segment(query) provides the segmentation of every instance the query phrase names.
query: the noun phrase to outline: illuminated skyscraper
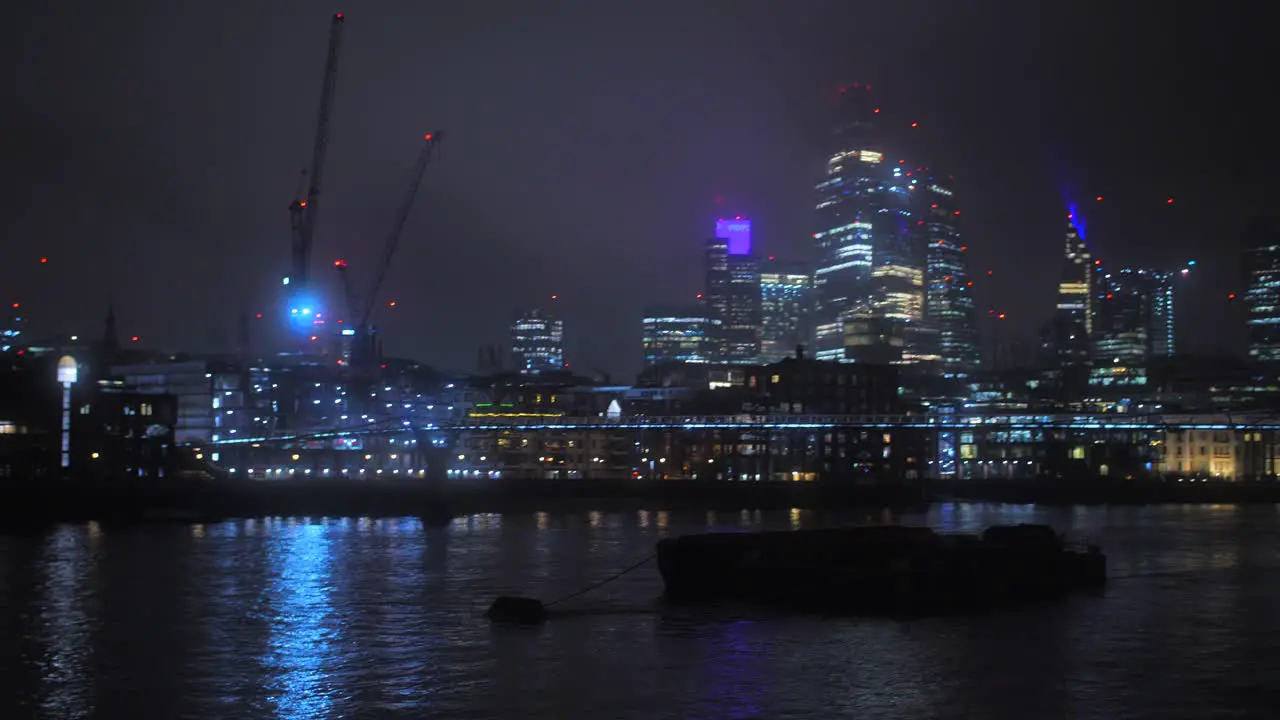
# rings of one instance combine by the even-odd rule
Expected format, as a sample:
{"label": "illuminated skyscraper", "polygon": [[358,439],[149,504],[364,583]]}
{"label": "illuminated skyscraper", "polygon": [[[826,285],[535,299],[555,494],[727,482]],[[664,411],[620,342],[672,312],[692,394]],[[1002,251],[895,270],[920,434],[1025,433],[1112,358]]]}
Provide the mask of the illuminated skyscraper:
{"label": "illuminated skyscraper", "polygon": [[776,362],[794,353],[797,345],[805,344],[808,336],[807,321],[812,294],[812,276],[797,265],[782,263],[771,258],[764,262],[760,277],[761,305],[761,346],[760,363]]}
{"label": "illuminated skyscraper", "polygon": [[851,362],[900,362],[903,358],[903,348],[910,324],[923,322],[923,269],[911,246],[909,180],[901,164],[888,159],[876,119],[878,112],[868,87],[853,85],[841,91],[836,128],[829,149],[825,177],[816,185],[818,229],[814,236],[820,254],[815,275],[815,358]]}
{"label": "illuminated skyscraper", "polygon": [[1094,364],[1120,363],[1124,364],[1145,363],[1152,358],[1172,355],[1174,351],[1174,297],[1173,277],[1168,273],[1139,269],[1124,269],[1114,273],[1103,274],[1103,286],[1094,315]]}
{"label": "illuminated skyscraper", "polygon": [[1280,218],[1271,217],[1253,219],[1243,239],[1243,271],[1246,286],[1244,300],[1248,309],[1247,328],[1248,356],[1255,361],[1265,363],[1280,363]]}
{"label": "illuminated skyscraper", "polygon": [[709,345],[708,356],[713,362],[751,363],[759,359],[760,349],[761,308],[759,265],[751,252],[750,220],[739,217],[730,220],[717,220],[715,237],[708,241],[706,253],[706,284],[704,293],[708,318],[713,321],[708,330]]}
{"label": "illuminated skyscraper", "polygon": [[1055,315],[1045,329],[1042,345],[1047,363],[1057,367],[1088,366],[1093,332],[1095,263],[1074,221],[1074,213],[1069,218],[1065,239],[1062,273],[1058,288],[1058,299]]}
{"label": "illuminated skyscraper", "polygon": [[[926,326],[934,335],[933,349],[940,361],[943,373],[950,375],[967,375],[978,368],[981,355],[977,329],[973,286],[966,259],[967,247],[962,242],[958,227],[960,214],[950,179],[925,171],[917,174],[918,181],[913,192],[916,203],[917,227],[921,234],[927,263]],[[928,346],[922,343],[922,350]]]}
{"label": "illuminated skyscraper", "polygon": [[517,316],[511,327],[511,342],[512,354],[516,369],[522,374],[537,374],[559,370],[564,367],[563,335],[563,322],[546,310],[536,309]]}
{"label": "illuminated skyscraper", "polygon": [[645,310],[643,321],[643,343],[646,365],[653,365],[665,362],[706,362],[708,358],[707,352],[708,336],[719,323],[708,318],[705,308],[699,306],[689,307],[656,307]]}

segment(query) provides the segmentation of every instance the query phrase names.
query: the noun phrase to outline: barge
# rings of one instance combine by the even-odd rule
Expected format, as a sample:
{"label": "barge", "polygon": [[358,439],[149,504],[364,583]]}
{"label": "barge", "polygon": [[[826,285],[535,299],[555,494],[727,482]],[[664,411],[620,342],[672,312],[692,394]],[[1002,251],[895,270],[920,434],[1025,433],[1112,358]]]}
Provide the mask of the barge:
{"label": "barge", "polygon": [[868,615],[920,615],[982,609],[1030,601],[1056,599],[1078,591],[1101,588],[1106,582],[1106,557],[1097,546],[1069,547],[1062,536],[1046,525],[991,526],[980,535],[939,534],[925,527],[881,526],[774,532],[701,534],[665,539],[657,543],[656,556],[668,600],[677,603],[738,602],[761,604],[781,610]]}

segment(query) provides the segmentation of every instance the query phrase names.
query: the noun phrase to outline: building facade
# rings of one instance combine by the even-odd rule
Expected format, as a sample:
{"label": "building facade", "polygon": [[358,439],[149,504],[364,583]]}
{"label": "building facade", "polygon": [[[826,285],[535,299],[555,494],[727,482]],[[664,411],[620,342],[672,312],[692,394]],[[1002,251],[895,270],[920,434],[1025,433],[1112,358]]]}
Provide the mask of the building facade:
{"label": "building facade", "polygon": [[812,277],[800,264],[786,263],[771,258],[763,262],[760,277],[761,303],[761,346],[760,361],[766,363],[776,362],[794,353],[798,345],[808,345],[809,336],[807,323],[812,299]]}
{"label": "building facade", "polygon": [[1245,286],[1244,298],[1247,309],[1247,330],[1248,356],[1257,363],[1280,363],[1280,218],[1255,218],[1244,236],[1242,264]]}
{"label": "building facade", "polygon": [[709,337],[717,334],[719,323],[707,317],[707,312],[703,306],[678,307],[672,306],[655,306],[646,310],[643,319],[643,347],[646,366],[674,362],[704,363],[708,361]]}
{"label": "building facade", "polygon": [[944,374],[952,376],[966,376],[978,370],[981,356],[974,296],[974,282],[971,278],[966,256],[968,248],[963,242],[958,227],[960,215],[950,178],[929,172],[926,167],[916,186],[917,227],[922,234],[927,267],[926,324],[936,336],[933,350]]}
{"label": "building facade", "polygon": [[563,321],[545,309],[535,309],[518,315],[511,327],[511,350],[515,368],[520,374],[533,375],[561,370],[565,363],[563,344]]}

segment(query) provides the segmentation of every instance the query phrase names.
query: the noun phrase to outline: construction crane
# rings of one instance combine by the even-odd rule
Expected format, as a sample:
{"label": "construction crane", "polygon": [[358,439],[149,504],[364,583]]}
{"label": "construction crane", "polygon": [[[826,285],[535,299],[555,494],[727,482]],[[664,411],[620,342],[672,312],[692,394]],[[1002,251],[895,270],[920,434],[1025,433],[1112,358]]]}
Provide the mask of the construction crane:
{"label": "construction crane", "polygon": [[297,199],[290,205],[291,231],[291,275],[285,279],[285,284],[290,286],[290,315],[293,320],[310,323],[313,309],[309,307],[310,277],[309,270],[325,165],[330,119],[335,87],[344,16],[339,12],[332,19],[311,163],[304,175],[309,181],[305,199]]}
{"label": "construction crane", "polygon": [[392,227],[385,240],[381,256],[375,270],[375,276],[361,306],[347,272],[349,264],[344,260],[335,261],[334,266],[342,276],[348,308],[348,319],[355,319],[354,332],[356,343],[352,356],[353,364],[372,358],[372,329],[369,323],[381,289],[391,265],[407,220],[416,201],[426,168],[442,137],[440,131],[424,134],[424,144],[412,171],[409,184],[398,208]]}

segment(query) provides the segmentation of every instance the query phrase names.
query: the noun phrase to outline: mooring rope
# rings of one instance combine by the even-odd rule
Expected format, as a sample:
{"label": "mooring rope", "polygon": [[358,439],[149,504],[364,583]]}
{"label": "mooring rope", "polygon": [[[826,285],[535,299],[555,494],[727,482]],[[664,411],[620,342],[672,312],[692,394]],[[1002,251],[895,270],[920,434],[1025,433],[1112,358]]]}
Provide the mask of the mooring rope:
{"label": "mooring rope", "polygon": [[645,565],[656,557],[655,553],[615,574],[603,580],[571,594],[560,598],[544,605],[547,608],[577,597],[587,593],[619,578]]}

